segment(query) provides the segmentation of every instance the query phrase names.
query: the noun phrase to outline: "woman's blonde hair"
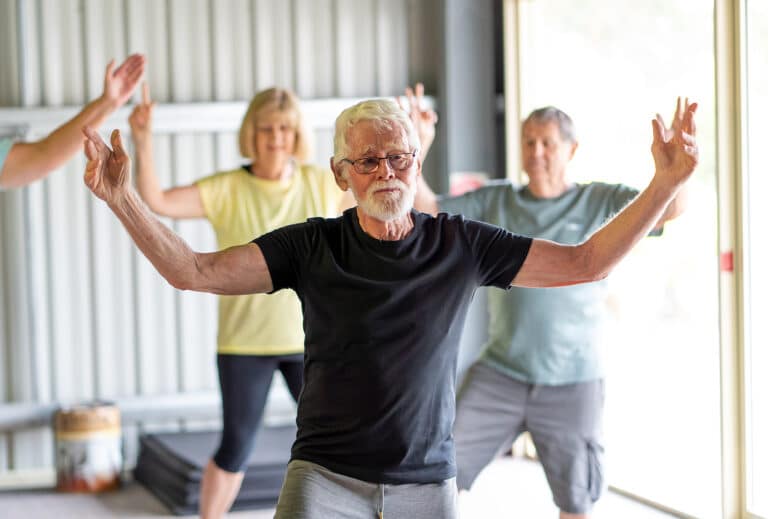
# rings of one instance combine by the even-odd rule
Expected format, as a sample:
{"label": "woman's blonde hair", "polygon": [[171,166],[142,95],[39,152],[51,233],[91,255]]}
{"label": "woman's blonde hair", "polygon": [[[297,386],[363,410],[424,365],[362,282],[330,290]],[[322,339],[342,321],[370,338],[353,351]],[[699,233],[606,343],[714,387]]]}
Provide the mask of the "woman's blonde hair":
{"label": "woman's blonde hair", "polygon": [[299,101],[295,94],[288,90],[279,88],[271,88],[257,93],[250,102],[239,131],[239,148],[241,155],[254,161],[258,159],[255,147],[255,138],[261,116],[267,112],[276,111],[284,112],[294,117],[295,124],[295,144],[293,156],[300,163],[307,161],[311,154],[311,139],[310,134],[305,125],[304,119],[299,106]]}

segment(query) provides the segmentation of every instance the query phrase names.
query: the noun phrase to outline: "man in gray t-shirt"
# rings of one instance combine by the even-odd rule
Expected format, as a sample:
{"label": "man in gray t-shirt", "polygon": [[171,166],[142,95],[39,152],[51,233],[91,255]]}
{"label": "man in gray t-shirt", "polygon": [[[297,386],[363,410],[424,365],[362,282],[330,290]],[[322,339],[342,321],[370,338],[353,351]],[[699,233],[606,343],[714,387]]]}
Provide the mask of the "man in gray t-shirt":
{"label": "man in gray t-shirt", "polygon": [[[454,430],[458,470],[457,481],[459,489],[469,489],[481,470],[524,431],[530,432],[562,518],[585,518],[602,491],[602,448],[603,369],[597,346],[601,326],[604,281],[555,289],[514,288],[489,293],[489,338],[478,361],[471,365],[459,396]],[[570,117],[557,108],[549,107],[533,111],[522,125],[522,160],[530,182],[522,187],[500,180],[461,196],[438,199],[422,181],[417,207],[430,212],[451,212],[497,225],[519,234],[573,245],[585,240],[638,194],[638,190],[619,184],[594,183],[581,185],[567,181],[566,169],[578,146]],[[683,211],[683,198],[679,196],[669,206],[653,231],[658,234],[665,221],[675,217]],[[673,124],[678,125],[683,112],[679,103]]]}

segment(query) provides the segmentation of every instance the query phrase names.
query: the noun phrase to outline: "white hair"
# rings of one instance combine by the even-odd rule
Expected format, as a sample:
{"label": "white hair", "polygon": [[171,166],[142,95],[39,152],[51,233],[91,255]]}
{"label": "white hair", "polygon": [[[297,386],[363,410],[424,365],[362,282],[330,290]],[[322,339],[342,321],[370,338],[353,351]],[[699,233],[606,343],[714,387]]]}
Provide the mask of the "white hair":
{"label": "white hair", "polygon": [[347,133],[353,126],[362,121],[371,121],[378,131],[389,131],[398,126],[405,130],[408,141],[413,149],[418,149],[420,145],[419,137],[409,116],[396,102],[388,99],[374,99],[361,102],[344,110],[336,119],[335,128],[333,161],[335,165],[342,159],[347,157],[348,150],[347,139]]}

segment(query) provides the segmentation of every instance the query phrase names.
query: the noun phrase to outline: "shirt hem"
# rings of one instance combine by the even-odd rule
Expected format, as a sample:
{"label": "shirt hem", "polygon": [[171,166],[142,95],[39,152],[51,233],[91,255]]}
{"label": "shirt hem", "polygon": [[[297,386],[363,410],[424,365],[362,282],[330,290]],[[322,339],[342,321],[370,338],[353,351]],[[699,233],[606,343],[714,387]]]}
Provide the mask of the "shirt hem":
{"label": "shirt hem", "polygon": [[299,347],[275,348],[254,348],[233,346],[227,347],[217,346],[217,354],[238,355],[280,355],[303,354],[304,350],[303,346]]}
{"label": "shirt hem", "polygon": [[603,379],[605,378],[605,374],[602,370],[596,371],[591,371],[578,376],[559,378],[535,377],[527,376],[513,370],[494,360],[487,357],[481,357],[478,361],[502,374],[522,383],[542,385],[557,386],[580,383],[590,382]]}
{"label": "shirt hem", "polygon": [[[304,461],[314,463],[332,472],[348,477],[374,484],[435,484],[456,477],[456,470],[455,466],[450,466],[446,469],[440,470],[436,470],[433,475],[419,477],[418,475],[413,474],[414,471],[403,473],[385,473],[357,468],[346,465],[330,462],[326,459],[323,459],[301,454],[291,454],[291,461],[296,460]],[[421,473],[425,472],[429,469],[424,469],[417,471]]]}

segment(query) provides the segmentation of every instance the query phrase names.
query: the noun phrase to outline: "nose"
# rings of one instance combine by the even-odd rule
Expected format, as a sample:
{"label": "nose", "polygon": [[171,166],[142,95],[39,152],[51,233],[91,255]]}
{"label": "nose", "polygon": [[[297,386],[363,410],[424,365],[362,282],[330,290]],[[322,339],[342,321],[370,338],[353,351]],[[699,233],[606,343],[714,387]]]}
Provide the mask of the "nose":
{"label": "nose", "polygon": [[278,143],[278,144],[282,141],[283,135],[283,133],[281,132],[279,127],[272,127],[270,130],[269,135],[270,139],[274,142]]}
{"label": "nose", "polygon": [[533,152],[534,156],[539,157],[543,155],[544,153],[544,147],[542,142],[540,141],[535,141],[534,146]]}
{"label": "nose", "polygon": [[390,179],[396,176],[394,168],[390,164],[388,158],[379,158],[379,166],[376,171],[377,178],[384,179]]}

